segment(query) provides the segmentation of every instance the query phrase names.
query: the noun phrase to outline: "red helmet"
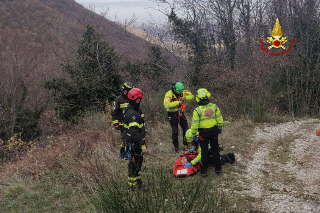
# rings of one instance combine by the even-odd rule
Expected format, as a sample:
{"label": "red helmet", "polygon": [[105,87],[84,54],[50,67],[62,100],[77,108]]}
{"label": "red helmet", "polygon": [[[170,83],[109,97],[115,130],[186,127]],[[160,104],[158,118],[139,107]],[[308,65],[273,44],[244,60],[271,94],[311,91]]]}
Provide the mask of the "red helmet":
{"label": "red helmet", "polygon": [[136,100],[137,98],[141,98],[142,100],[143,96],[143,92],[138,88],[134,88],[130,90],[128,94],[128,98],[131,100]]}

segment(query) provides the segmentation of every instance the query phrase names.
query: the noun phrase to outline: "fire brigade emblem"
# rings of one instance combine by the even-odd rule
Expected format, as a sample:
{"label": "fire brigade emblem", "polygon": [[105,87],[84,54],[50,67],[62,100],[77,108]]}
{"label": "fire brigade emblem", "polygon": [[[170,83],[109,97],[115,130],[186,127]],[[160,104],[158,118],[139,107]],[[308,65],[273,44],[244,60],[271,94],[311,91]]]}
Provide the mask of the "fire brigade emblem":
{"label": "fire brigade emblem", "polygon": [[211,117],[212,117],[213,113],[214,113],[212,109],[211,108],[207,108],[204,113],[204,116],[208,118]]}
{"label": "fire brigade emblem", "polygon": [[278,19],[277,17],[277,19],[271,34],[272,36],[273,37],[268,37],[267,42],[271,44],[272,45],[268,47],[269,49],[274,48],[280,48],[285,49],[285,48],[282,44],[286,43],[287,41],[286,37],[282,37],[283,34],[281,28],[280,23]]}

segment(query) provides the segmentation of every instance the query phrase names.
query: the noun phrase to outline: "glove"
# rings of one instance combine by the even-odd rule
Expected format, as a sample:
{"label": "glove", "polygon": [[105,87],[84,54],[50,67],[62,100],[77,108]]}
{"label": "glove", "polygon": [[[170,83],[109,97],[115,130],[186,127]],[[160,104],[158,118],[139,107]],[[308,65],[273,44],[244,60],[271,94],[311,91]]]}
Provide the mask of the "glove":
{"label": "glove", "polygon": [[118,124],[114,124],[114,128],[117,130],[120,130],[120,125]]}
{"label": "glove", "polygon": [[186,168],[192,166],[192,163],[188,163],[190,162],[187,163],[183,166]]}
{"label": "glove", "polygon": [[194,146],[193,148],[189,149],[189,152],[193,152],[195,150]]}
{"label": "glove", "polygon": [[218,135],[222,133],[222,129],[218,129]]}
{"label": "glove", "polygon": [[198,136],[194,136],[193,139],[194,141],[198,143]]}

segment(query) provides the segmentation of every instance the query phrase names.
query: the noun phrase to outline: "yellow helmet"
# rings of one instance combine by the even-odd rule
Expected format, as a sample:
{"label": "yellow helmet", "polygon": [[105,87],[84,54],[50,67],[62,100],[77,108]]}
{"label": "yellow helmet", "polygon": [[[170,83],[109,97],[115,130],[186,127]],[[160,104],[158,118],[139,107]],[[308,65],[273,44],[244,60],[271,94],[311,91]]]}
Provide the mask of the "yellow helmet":
{"label": "yellow helmet", "polygon": [[204,100],[209,98],[211,97],[211,93],[207,91],[209,90],[202,88],[200,89],[198,89],[196,95],[196,102],[198,103],[201,101],[199,100]]}
{"label": "yellow helmet", "polygon": [[199,132],[196,132],[196,135],[194,135],[192,134],[192,130],[190,129],[188,129],[185,136],[187,142],[190,143],[193,141],[193,137],[196,136],[200,135],[199,134]]}

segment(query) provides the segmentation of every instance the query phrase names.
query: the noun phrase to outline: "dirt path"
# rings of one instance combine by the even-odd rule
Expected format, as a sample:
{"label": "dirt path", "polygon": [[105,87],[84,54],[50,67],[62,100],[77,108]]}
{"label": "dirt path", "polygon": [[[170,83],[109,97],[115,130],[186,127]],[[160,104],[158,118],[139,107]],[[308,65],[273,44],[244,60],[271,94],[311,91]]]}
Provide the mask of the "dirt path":
{"label": "dirt path", "polygon": [[252,196],[256,201],[254,205],[255,210],[259,212],[285,213],[289,212],[296,213],[316,213],[320,212],[320,138],[315,135],[316,129],[320,127],[320,120],[312,119],[299,121],[289,122],[273,126],[269,124],[255,130],[253,137],[252,147],[254,151],[249,155],[252,157],[247,159],[247,170],[244,178],[248,184],[246,194]]}

